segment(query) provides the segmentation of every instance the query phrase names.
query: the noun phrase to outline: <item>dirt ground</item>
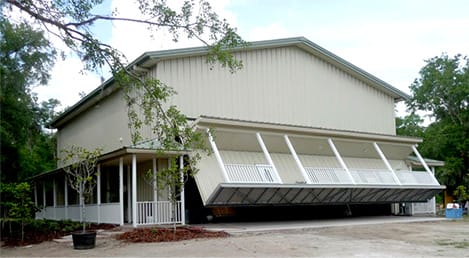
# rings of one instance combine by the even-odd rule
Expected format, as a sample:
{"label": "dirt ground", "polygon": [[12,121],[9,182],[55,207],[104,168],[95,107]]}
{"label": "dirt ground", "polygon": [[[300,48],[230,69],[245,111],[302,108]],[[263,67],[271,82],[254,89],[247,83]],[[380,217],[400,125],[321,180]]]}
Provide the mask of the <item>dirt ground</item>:
{"label": "dirt ground", "polygon": [[112,237],[98,238],[96,248],[89,250],[74,250],[70,242],[65,243],[47,242],[27,247],[11,248],[4,248],[0,249],[2,257],[17,256],[27,257],[42,256],[146,256],[150,256],[233,257],[274,257],[296,256],[321,257],[463,257],[469,257],[469,220],[463,221],[440,221],[413,223],[397,223],[333,227],[327,228],[286,230],[257,233],[241,233],[226,238],[208,239],[199,239],[177,242],[151,243],[127,243],[116,240]]}

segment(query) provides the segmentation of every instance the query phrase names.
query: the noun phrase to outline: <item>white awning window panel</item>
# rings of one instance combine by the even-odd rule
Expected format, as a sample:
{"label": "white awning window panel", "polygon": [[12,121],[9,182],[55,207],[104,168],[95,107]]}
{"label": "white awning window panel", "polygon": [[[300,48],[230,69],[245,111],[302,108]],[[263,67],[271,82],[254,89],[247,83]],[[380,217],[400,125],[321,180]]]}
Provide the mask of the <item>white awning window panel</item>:
{"label": "white awning window panel", "polygon": [[247,164],[226,164],[225,168],[227,172],[229,181],[233,183],[280,183],[277,176],[275,174],[273,169],[270,165],[262,164],[251,165]]}
{"label": "white awning window panel", "polygon": [[436,183],[431,175],[425,171],[398,171],[396,173],[398,177],[402,184],[409,185],[440,185]]}
{"label": "white awning window panel", "polygon": [[316,184],[353,184],[345,169],[340,168],[322,167],[324,168],[312,167],[305,167],[306,172],[310,179],[311,183]]}
{"label": "white awning window panel", "polygon": [[382,185],[394,185],[398,184],[393,177],[392,172],[388,170],[380,169],[351,169],[350,172],[352,175],[354,179],[356,184],[361,184]]}

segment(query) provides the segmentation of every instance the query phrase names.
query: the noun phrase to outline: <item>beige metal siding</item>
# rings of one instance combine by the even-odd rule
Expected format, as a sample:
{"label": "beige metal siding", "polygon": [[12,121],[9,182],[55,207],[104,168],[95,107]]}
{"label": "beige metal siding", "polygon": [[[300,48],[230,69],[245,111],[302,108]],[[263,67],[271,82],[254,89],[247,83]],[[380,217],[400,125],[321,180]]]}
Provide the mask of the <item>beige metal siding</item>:
{"label": "beige metal siding", "polygon": [[195,178],[199,191],[202,200],[205,204],[208,199],[214,190],[215,190],[219,183],[224,182],[223,175],[218,164],[214,155],[206,156],[208,155],[203,155],[201,160],[199,162],[197,167],[199,169],[194,178]]}
{"label": "beige metal siding", "polygon": [[389,162],[394,171],[405,171],[409,170],[408,166],[404,160],[389,160]]}
{"label": "beige metal siding", "polygon": [[151,161],[149,162],[139,163],[137,167],[137,201],[153,201],[153,195],[154,191],[153,190],[152,181],[147,179],[146,180],[146,176],[147,172],[152,170],[152,163]]}
{"label": "beige metal siding", "polygon": [[264,154],[261,152],[256,152],[228,151],[220,151],[220,154],[224,163],[227,164],[249,164],[253,165],[260,164],[268,164],[267,160],[265,158]]}
{"label": "beige metal siding", "polygon": [[[105,153],[119,148],[130,143],[130,136],[127,121],[127,113],[125,104],[121,94],[115,93],[104,99],[96,105],[83,113],[58,130],[57,137],[57,145],[60,158],[60,150],[73,145],[84,147],[91,150],[98,147],[103,148],[103,153]],[[122,137],[122,143],[120,140]]]}
{"label": "beige metal siding", "polygon": [[330,156],[310,155],[298,155],[300,160],[302,163],[304,167],[323,168],[341,168],[341,167],[337,160],[334,156]]}
{"label": "beige metal siding", "polygon": [[295,162],[292,155],[287,154],[271,153],[272,160],[276,167],[279,175],[282,180],[283,184],[294,184],[298,182],[304,182],[305,178],[302,176],[301,172]]}
{"label": "beige metal siding", "polygon": [[392,97],[362,82],[332,65],[296,47],[289,47],[249,51],[236,54],[237,57],[243,60],[244,68],[233,74],[217,65],[211,70],[204,57],[189,57],[162,61],[151,71],[150,75],[158,78],[174,88],[179,93],[171,103],[178,106],[189,117],[197,117],[201,115],[258,121],[339,129],[390,134],[395,134],[394,119],[394,102]]}
{"label": "beige metal siding", "polygon": [[[139,162],[137,166],[137,201],[153,201],[154,192],[153,181],[150,179],[146,179],[146,174],[150,171],[152,171],[153,164],[152,160],[147,162]],[[157,188],[157,201],[165,201],[169,200],[169,189],[164,187],[164,190],[160,184],[160,188]],[[168,167],[168,163],[167,159],[157,159],[157,171]],[[158,171],[157,174],[158,177]]]}
{"label": "beige metal siding", "polygon": [[358,158],[350,158],[344,157],[343,159],[345,163],[348,167],[350,169],[386,169],[386,167],[383,161],[384,160],[378,159]]}

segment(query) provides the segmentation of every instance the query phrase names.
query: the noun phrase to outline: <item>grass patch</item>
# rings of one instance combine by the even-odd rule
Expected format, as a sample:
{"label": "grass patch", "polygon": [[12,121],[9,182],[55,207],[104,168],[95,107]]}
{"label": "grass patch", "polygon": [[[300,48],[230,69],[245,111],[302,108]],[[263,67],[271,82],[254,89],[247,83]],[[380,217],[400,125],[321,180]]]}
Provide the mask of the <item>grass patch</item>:
{"label": "grass patch", "polygon": [[436,243],[441,246],[452,246],[456,248],[459,248],[464,249],[469,248],[469,240],[466,240],[459,242],[454,241],[450,239],[444,239],[440,240],[437,240]]}

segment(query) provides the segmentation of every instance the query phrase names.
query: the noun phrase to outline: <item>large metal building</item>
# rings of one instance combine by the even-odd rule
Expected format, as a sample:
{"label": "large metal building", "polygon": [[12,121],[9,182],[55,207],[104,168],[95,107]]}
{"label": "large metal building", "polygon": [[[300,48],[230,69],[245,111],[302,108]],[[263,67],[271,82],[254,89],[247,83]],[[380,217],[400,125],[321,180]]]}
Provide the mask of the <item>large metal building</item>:
{"label": "large metal building", "polygon": [[[121,88],[115,86],[112,78],[66,111],[51,124],[57,129],[58,153],[67,146],[76,145],[91,149],[102,147],[104,153],[100,160],[98,184],[90,220],[117,224],[130,223],[134,225],[185,222],[187,214],[203,213],[212,210],[258,207],[293,207],[297,206],[383,204],[390,208],[395,204],[421,202],[414,211],[431,212],[435,205],[431,198],[443,189],[431,172],[433,166],[442,166],[441,162],[423,159],[415,147],[422,139],[395,136],[394,104],[409,97],[403,92],[304,38],[288,38],[276,40],[253,42],[246,47],[233,50],[233,55],[243,61],[244,68],[234,73],[216,65],[212,66],[206,62],[207,49],[202,47],[144,53],[130,65],[144,75],[157,78],[173,88],[177,92],[170,104],[175,105],[192,120],[195,127],[205,133],[207,145],[213,150],[213,155],[203,157],[198,166],[198,171],[178,203],[178,215],[168,214],[170,203],[165,194],[160,194],[143,181],[143,174],[150,169],[157,175],[158,169],[168,166],[167,158],[191,155],[191,151],[167,153],[167,157],[155,154],[158,142],[149,127],[142,130],[145,141],[138,144],[131,143],[126,106]],[[71,192],[60,169],[36,177],[36,202],[44,207],[36,216],[60,219],[66,218],[79,219],[77,199]]]}

